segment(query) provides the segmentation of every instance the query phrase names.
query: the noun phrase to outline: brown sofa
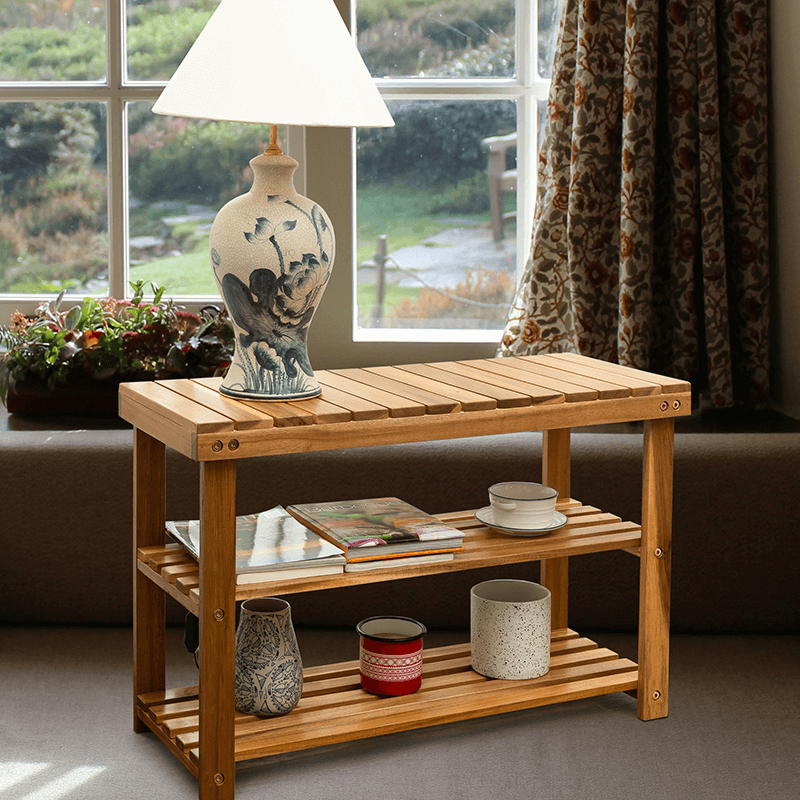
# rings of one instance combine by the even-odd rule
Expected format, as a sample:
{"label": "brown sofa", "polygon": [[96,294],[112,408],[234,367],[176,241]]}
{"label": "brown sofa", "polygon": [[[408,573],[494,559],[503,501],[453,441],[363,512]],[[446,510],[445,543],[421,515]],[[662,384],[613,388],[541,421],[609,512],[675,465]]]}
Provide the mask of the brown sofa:
{"label": "brown sofa", "polygon": [[[1,542],[4,563],[0,577],[0,624],[127,624],[131,623],[132,431],[119,426],[77,428],[4,416],[0,421],[0,481],[3,493]],[[793,508],[800,491],[800,433],[677,433],[675,447],[672,608],[673,630],[683,632],[797,632],[800,628],[800,550]],[[249,513],[278,504],[395,494],[432,513],[485,506],[487,486],[511,477],[538,480],[541,474],[541,434],[532,433],[245,460],[238,463],[237,513]],[[469,586],[491,575],[537,578],[536,564],[481,571],[377,584],[318,595],[311,593],[290,598],[297,625],[350,626],[366,615],[395,612],[422,619],[431,629],[468,626]],[[572,438],[572,495],[578,499],[639,522],[642,436],[636,433],[574,432]],[[575,557],[570,564],[570,624],[584,630],[635,630],[637,621],[638,559],[622,552]],[[198,512],[198,465],[168,450],[168,518],[195,517]],[[182,621],[184,611],[169,599],[169,620]]]}

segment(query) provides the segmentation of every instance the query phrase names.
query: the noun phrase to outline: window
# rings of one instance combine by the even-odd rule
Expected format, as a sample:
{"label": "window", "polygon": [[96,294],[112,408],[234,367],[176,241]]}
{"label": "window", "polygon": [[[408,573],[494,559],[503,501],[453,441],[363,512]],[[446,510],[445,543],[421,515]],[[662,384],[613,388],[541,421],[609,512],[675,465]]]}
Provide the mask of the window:
{"label": "window", "polygon": [[[310,346],[327,353],[325,367],[383,359],[371,345],[383,342],[496,342],[531,227],[537,122],[547,91],[544,47],[550,35],[554,1],[538,0],[413,0],[403,2],[336,0],[342,14],[358,16],[358,45],[399,125],[387,131],[283,130],[284,148],[301,162],[297,187],[322,204],[335,221],[338,242],[337,267],[312,328]],[[4,0],[0,13],[0,319],[7,320],[12,309],[32,310],[40,298],[64,290],[70,295],[130,295],[128,280],[154,281],[190,305],[216,297],[207,255],[207,233],[218,207],[249,186],[248,160],[262,150],[267,133],[254,126],[156,117],[149,109],[219,0]],[[487,138],[510,135],[517,140],[504,151],[506,169],[520,168],[517,192],[501,192],[507,219],[497,240],[490,227]],[[452,263],[454,251],[460,268],[442,276],[436,263]],[[417,358],[401,344],[392,358]],[[497,255],[488,267],[483,251]]]}

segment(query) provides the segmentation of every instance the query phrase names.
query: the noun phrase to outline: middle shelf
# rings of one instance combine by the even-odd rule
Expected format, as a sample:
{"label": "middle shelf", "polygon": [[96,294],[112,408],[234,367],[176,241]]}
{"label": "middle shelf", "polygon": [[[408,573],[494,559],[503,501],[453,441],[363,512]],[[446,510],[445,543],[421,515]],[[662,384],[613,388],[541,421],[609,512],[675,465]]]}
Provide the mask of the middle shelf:
{"label": "middle shelf", "polygon": [[[557,508],[567,516],[567,525],[540,537],[515,537],[500,533],[475,520],[474,511],[452,512],[437,515],[442,521],[465,531],[464,550],[456,553],[453,560],[439,563],[404,565],[401,557],[395,567],[370,571],[291,579],[236,586],[236,601],[267,595],[282,595],[424,576],[430,574],[549,559],[619,549],[636,552],[641,543],[641,526],[569,498],[558,503]],[[188,610],[199,617],[200,593],[199,565],[179,544],[167,544],[138,549],[137,568]]]}

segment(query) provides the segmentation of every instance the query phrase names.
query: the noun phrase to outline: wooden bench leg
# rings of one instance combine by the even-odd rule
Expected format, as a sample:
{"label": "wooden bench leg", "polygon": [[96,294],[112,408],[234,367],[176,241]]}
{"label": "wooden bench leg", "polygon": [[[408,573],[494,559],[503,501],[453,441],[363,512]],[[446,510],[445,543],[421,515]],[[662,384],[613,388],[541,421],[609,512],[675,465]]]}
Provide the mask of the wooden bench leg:
{"label": "wooden bench leg", "polygon": [[235,587],[235,504],[236,462],[232,460],[201,463],[200,642],[199,675],[199,755],[198,778],[200,800],[233,800],[235,787],[234,733]]}
{"label": "wooden bench leg", "polygon": [[133,524],[133,635],[133,728],[138,733],[149,729],[137,716],[137,699],[140,694],[165,690],[165,627],[166,621],[165,602],[166,596],[162,590],[138,571],[137,548],[164,544],[165,523],[165,445],[142,431],[134,428],[133,468],[134,472]]}
{"label": "wooden bench leg", "polygon": [[669,651],[671,543],[673,475],[674,419],[645,421],[644,446],[641,555],[640,564],[639,637],[639,685],[637,695],[639,719],[646,720],[666,717],[668,712],[668,685]]}
{"label": "wooden bench leg", "polygon": [[[543,457],[542,482],[558,491],[560,499],[567,499],[570,495],[570,428],[543,431]],[[568,557],[543,560],[541,564],[540,583],[551,591],[551,626],[554,630],[568,627]]]}

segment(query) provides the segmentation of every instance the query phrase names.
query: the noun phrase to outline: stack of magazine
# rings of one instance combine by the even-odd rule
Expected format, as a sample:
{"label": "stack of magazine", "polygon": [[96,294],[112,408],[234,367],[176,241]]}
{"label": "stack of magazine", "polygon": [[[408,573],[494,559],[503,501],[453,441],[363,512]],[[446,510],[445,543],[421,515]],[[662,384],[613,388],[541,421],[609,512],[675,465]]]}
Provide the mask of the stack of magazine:
{"label": "stack of magazine", "polygon": [[[397,498],[386,498],[294,505],[287,507],[277,506],[267,511],[236,517],[236,563],[237,585],[293,578],[310,577],[396,566],[401,558],[404,565],[452,560],[455,552],[463,549],[463,533]],[[167,533],[195,558],[199,559],[201,548],[200,526],[198,519],[166,522]]]}
{"label": "stack of magazine", "polygon": [[305,525],[344,551],[347,572],[396,566],[398,559],[403,559],[403,564],[424,563],[452,560],[456,551],[463,550],[463,533],[403,501],[392,497],[359,500],[291,505],[286,510]]}
{"label": "stack of magazine", "polygon": [[[289,578],[309,577],[342,573],[346,562],[340,548],[326,541],[290,515],[279,505],[265,512],[236,517],[236,562],[237,584],[256,583]],[[199,558],[201,547],[199,520],[167,521],[167,532],[195,558]]]}

